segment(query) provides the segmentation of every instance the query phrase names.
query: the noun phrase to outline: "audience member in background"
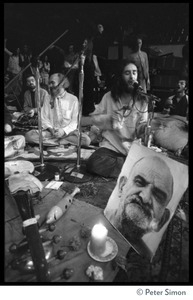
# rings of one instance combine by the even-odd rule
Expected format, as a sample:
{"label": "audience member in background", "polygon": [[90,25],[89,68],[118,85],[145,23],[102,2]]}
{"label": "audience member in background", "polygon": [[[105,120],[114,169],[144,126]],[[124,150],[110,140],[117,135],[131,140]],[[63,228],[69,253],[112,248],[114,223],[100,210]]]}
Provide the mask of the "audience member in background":
{"label": "audience member in background", "polygon": [[183,46],[182,50],[182,54],[183,58],[182,62],[182,66],[180,74],[180,77],[182,77],[188,81],[189,79],[189,43],[187,43]]}
{"label": "audience member in background", "polygon": [[94,97],[95,95],[94,100],[95,104],[97,104],[101,101],[102,97],[105,93],[107,88],[108,76],[108,39],[105,33],[104,27],[102,24],[98,24],[97,27],[97,31],[93,39],[93,57],[97,63],[99,67],[99,72],[95,71],[95,83],[94,92],[95,90]]}
{"label": "audience member in background", "polygon": [[31,61],[32,56],[32,52],[30,48],[26,43],[25,45],[24,43],[23,48],[21,52],[22,66],[22,68],[25,68]]}
{"label": "audience member in background", "polygon": [[94,80],[96,75],[101,77],[101,72],[99,67],[98,64],[97,57],[92,53],[93,49],[93,44],[91,39],[89,38],[85,38],[83,42],[83,55],[85,56],[84,65],[84,74],[83,95],[83,105],[82,112],[83,116],[87,116],[95,110],[94,101]]}
{"label": "audience member in background", "polygon": [[[20,110],[21,108],[19,103],[20,101],[20,97],[22,90],[22,75],[20,74],[22,62],[21,59],[20,49],[17,46],[13,52],[12,52],[7,49],[7,39],[5,39],[4,44],[4,52],[9,56],[8,63],[6,71],[4,78],[4,90],[6,98],[9,102],[9,105],[11,102],[11,106],[15,106],[16,108]],[[11,83],[8,82],[11,81]]]}
{"label": "audience member in background", "polygon": [[[24,94],[24,101],[23,108],[26,113],[29,113],[29,117],[33,117],[36,112],[37,114],[37,103],[36,86],[36,82],[35,78],[33,74],[30,73],[26,75],[26,83],[27,89]],[[48,92],[44,89],[42,88],[40,88],[40,100],[41,106],[42,106],[46,98],[50,99],[49,98]]]}
{"label": "audience member in background", "polygon": [[140,95],[136,89],[134,84],[137,80],[138,74],[137,66],[133,62],[125,60],[121,66],[111,90],[104,95],[100,103],[96,107],[95,111],[90,116],[90,123],[98,127],[101,131],[102,137],[102,141],[99,143],[100,147],[92,154],[87,163],[87,171],[100,175],[100,176],[117,178],[130,148],[132,142],[138,137],[142,137],[143,135],[148,116],[147,101],[146,97]]}
{"label": "audience member in background", "polygon": [[24,96],[24,93],[27,87],[26,86],[26,75],[29,74],[29,73],[31,69],[30,67],[26,68],[29,65],[31,61],[32,57],[32,52],[29,46],[25,43],[22,48],[21,51],[22,68],[22,69],[27,68],[22,73],[22,78],[23,86],[22,93]]}
{"label": "audience member in background", "polygon": [[7,71],[10,73],[11,77],[12,78],[16,76],[21,70],[21,62],[22,64],[21,57],[20,49],[19,47],[15,47],[14,51],[12,52],[7,49],[7,45],[6,44],[7,40],[5,38],[4,50],[9,56]]}
{"label": "audience member in background", "polygon": [[98,24],[97,27],[97,32],[93,40],[93,55],[96,55],[98,62],[99,67],[104,78],[106,78],[107,72],[107,67],[108,49],[108,43],[107,38],[105,34],[104,27],[102,24]]}
{"label": "audience member in background", "polygon": [[18,111],[22,111],[22,100],[21,91],[21,87],[18,83],[18,82],[17,78],[12,81],[13,82],[9,84],[10,79],[10,75],[9,72],[5,72],[4,77],[4,100],[6,104],[10,109],[11,106],[14,111],[16,107],[17,112]]}
{"label": "audience member in background", "polygon": [[149,67],[149,63],[147,53],[141,50],[142,46],[142,39],[139,34],[139,36],[135,36],[133,39],[132,46],[131,44],[132,53],[128,55],[128,59],[130,59],[134,61],[138,68],[138,80],[139,84],[143,89],[143,90],[146,94],[147,90],[150,90],[150,86]]}
{"label": "audience member in background", "polygon": [[65,73],[69,72],[68,73],[69,85],[68,91],[73,94],[77,96],[78,96],[78,90],[79,84],[78,79],[79,61],[79,57],[78,53],[75,52],[73,43],[72,45],[71,43],[68,47],[65,57],[64,64]]}
{"label": "audience member in background", "polygon": [[49,80],[50,64],[48,60],[48,56],[46,55],[45,55],[42,61],[42,65],[39,70],[40,71],[41,79],[42,79],[41,86],[47,90],[48,90]]}
{"label": "audience member in background", "polygon": [[6,85],[10,80],[9,72],[5,72],[4,75],[4,88]]}
{"label": "audience member in background", "polygon": [[[45,98],[41,112],[42,122],[42,127],[43,129],[42,134],[43,138],[51,138],[58,139],[60,144],[69,142],[73,144],[78,144],[78,134],[77,130],[78,114],[78,101],[77,97],[67,92],[66,89],[69,85],[68,79],[61,73],[55,73],[50,76],[49,81],[49,87],[51,95]],[[32,130],[25,134],[26,141],[30,142],[39,143],[39,135],[36,130]],[[88,146],[90,143],[90,138],[86,134],[82,133],[82,139],[81,144]]]}
{"label": "audience member in background", "polygon": [[188,88],[186,79],[180,79],[177,84],[175,91],[175,94],[168,98],[165,103],[163,113],[166,113],[172,115],[177,115],[188,118],[188,96],[186,93],[186,92]]}

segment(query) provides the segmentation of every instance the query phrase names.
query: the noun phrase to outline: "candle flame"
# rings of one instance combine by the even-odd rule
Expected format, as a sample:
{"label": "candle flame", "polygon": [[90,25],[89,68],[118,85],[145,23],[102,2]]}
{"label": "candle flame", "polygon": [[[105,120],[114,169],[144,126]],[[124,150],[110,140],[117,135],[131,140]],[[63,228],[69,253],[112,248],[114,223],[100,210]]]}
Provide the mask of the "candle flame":
{"label": "candle flame", "polygon": [[106,227],[99,223],[99,224],[94,225],[93,229],[92,230],[92,235],[99,238],[106,236],[107,236],[108,230],[107,231]]}

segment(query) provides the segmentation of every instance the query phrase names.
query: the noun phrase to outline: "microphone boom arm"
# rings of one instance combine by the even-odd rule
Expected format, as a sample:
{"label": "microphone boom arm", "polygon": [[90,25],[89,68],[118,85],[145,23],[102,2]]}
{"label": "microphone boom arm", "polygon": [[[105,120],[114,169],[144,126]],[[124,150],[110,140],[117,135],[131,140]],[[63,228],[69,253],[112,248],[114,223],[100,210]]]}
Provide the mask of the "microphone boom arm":
{"label": "microphone boom arm", "polygon": [[[55,40],[38,55],[38,57],[41,57],[47,50],[53,46],[53,44],[55,44],[60,38],[66,34],[69,30],[67,30],[69,29],[65,30],[65,32],[64,32]],[[31,66],[31,62],[23,69],[9,82],[8,83],[4,88],[5,91],[20,75],[27,69],[27,68]]]}
{"label": "microphone boom arm", "polygon": [[82,54],[80,58],[80,65],[79,82],[79,102],[78,119],[78,123],[77,127],[78,131],[78,141],[77,158],[77,169],[81,168],[80,167],[81,149],[81,124],[82,110],[83,96],[83,92],[84,74],[84,66],[85,56]]}

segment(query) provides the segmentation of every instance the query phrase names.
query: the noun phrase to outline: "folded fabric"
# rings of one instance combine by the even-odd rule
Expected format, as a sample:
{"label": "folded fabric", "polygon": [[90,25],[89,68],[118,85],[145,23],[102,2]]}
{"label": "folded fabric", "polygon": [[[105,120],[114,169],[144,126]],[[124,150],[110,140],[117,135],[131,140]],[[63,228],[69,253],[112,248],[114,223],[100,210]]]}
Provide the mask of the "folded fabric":
{"label": "folded fabric", "polygon": [[30,161],[24,160],[10,160],[12,161],[7,161],[4,163],[5,171],[4,176],[7,177],[11,175],[25,172],[32,173],[34,170],[34,165]]}
{"label": "folded fabric", "polygon": [[4,138],[4,157],[7,158],[13,157],[24,152],[25,142],[25,137],[21,135],[15,135],[11,136],[8,136]]}
{"label": "folded fabric", "polygon": [[15,193],[20,190],[25,191],[29,190],[31,194],[34,194],[39,191],[41,192],[43,188],[43,186],[41,182],[34,176],[26,172],[19,174],[17,174],[9,176],[8,180],[10,191],[11,193]]}

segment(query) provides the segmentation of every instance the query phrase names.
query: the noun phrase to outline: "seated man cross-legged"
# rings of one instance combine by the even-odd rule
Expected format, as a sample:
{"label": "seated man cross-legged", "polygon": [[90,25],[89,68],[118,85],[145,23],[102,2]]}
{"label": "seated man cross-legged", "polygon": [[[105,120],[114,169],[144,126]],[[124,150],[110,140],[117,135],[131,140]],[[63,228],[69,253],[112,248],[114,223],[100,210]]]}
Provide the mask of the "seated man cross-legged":
{"label": "seated man cross-legged", "polygon": [[133,141],[137,138],[142,138],[145,128],[148,116],[147,101],[146,96],[139,94],[134,84],[137,80],[138,74],[137,66],[131,61],[125,60],[121,66],[111,90],[104,95],[100,103],[97,105],[95,111],[87,118],[91,118],[91,123],[96,126],[101,130],[102,140],[100,143],[100,148],[98,149],[92,154],[87,163],[87,171],[101,176],[117,178],[120,172]]}
{"label": "seated man cross-legged", "polygon": [[[41,112],[41,118],[43,131],[42,132],[43,139],[53,138],[58,140],[59,144],[71,143],[77,145],[78,143],[78,132],[77,128],[78,120],[78,112],[79,106],[77,97],[67,92],[66,89],[68,87],[69,83],[68,79],[64,77],[63,73],[55,73],[50,76],[49,81],[50,96],[45,99]],[[36,130],[32,130],[26,133],[26,141],[30,142],[39,143],[39,134]],[[86,134],[82,133],[81,140],[81,145],[89,146],[90,142],[90,138]]]}
{"label": "seated man cross-legged", "polygon": [[[33,74],[30,73],[26,75],[25,80],[26,78],[26,83],[27,89],[24,94],[24,103],[23,108],[25,113],[28,113],[30,117],[33,117],[35,113],[36,115],[37,113],[37,106],[36,87],[36,82],[35,78]],[[40,98],[41,108],[45,100],[48,96],[48,94],[46,90],[42,88],[40,88]]]}

